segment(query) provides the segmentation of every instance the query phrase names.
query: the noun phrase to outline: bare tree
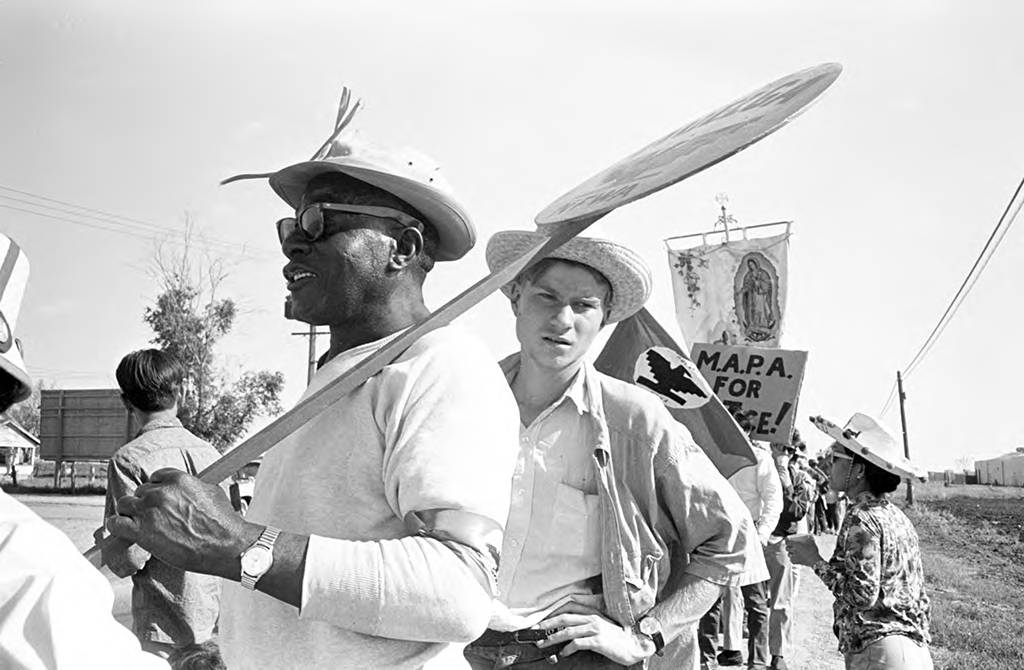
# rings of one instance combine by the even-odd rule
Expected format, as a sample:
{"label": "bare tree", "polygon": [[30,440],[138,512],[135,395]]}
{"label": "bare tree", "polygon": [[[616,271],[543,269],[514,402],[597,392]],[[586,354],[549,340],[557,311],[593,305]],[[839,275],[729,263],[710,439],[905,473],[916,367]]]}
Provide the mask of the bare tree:
{"label": "bare tree", "polygon": [[228,273],[223,259],[199,252],[195,243],[195,228],[191,219],[186,215],[184,243],[172,249],[168,243],[159,244],[153,256],[153,273],[161,289],[154,306],[145,308],[143,319],[154,331],[153,343],[179,359],[187,369],[179,415],[184,426],[223,451],[232,446],[257,416],[277,414],[282,410],[278,399],[284,382],[282,373],[268,370],[246,371],[236,378],[229,378],[215,357],[216,344],[232,329],[238,309],[233,299],[220,297],[220,289]]}

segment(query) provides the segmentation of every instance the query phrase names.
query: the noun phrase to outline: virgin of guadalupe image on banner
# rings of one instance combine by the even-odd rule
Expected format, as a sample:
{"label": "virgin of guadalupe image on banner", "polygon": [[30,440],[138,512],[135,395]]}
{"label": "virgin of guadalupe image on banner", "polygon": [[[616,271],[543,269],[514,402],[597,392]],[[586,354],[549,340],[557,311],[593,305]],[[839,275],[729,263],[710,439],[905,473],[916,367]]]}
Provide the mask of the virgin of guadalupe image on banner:
{"label": "virgin of guadalupe image on banner", "polygon": [[733,234],[742,233],[744,239],[706,244],[707,235],[722,235],[721,231],[699,234],[701,245],[685,248],[673,248],[672,242],[683,238],[670,238],[667,242],[677,320],[688,345],[706,343],[774,348],[780,345],[786,307],[789,224],[785,224],[787,231],[775,236],[747,239],[747,229],[733,230]]}

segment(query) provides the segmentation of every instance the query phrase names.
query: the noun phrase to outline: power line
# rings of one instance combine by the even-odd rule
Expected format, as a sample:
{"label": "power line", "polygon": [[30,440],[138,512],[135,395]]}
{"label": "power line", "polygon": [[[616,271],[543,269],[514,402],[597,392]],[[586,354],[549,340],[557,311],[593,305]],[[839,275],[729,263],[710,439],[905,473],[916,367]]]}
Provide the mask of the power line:
{"label": "power line", "polygon": [[[0,199],[21,203],[38,209],[49,210],[44,212],[26,209],[0,202],[0,207],[44,217],[77,225],[149,239],[158,234],[167,235],[173,238],[185,238],[185,233],[138,219],[127,217],[10,187],[0,184],[0,190],[16,193],[35,199],[64,205],[75,209],[66,209],[0,193]],[[256,258],[253,254],[246,251],[244,245],[210,236],[205,235],[199,240],[191,240],[193,244],[210,250],[227,251],[234,255],[249,258]],[[253,252],[261,258],[273,258],[277,256],[271,252],[257,249]],[[77,218],[71,219],[49,213],[52,212],[70,215]],[[176,244],[183,244],[184,240],[172,240]]]}
{"label": "power line", "polygon": [[879,417],[884,416],[890,407],[893,401],[896,397],[897,383],[893,382],[888,395],[887,399],[880,412]]}
{"label": "power line", "polygon": [[[903,370],[903,376],[905,380],[923,361],[953,318],[975,285],[1024,205],[1024,200],[1018,202],[1018,198],[1024,188],[1024,178],[1022,178],[982,249],[962,283],[930,334],[915,355]],[[895,385],[882,411],[882,415],[888,410],[895,395]]]}

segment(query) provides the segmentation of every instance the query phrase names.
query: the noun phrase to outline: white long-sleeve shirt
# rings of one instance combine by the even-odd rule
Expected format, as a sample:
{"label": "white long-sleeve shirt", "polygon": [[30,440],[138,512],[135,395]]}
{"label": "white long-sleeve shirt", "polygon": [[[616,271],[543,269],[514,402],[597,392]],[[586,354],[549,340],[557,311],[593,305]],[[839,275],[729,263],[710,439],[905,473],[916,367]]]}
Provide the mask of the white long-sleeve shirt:
{"label": "white long-sleeve shirt", "polygon": [[8,495],[0,491],[0,668],[24,670],[54,670],[58,668],[125,670],[169,670],[165,661],[142,650],[135,636],[111,615],[114,594],[106,578],[87,561],[64,534]]}
{"label": "white long-sleeve shirt", "polygon": [[[223,588],[219,643],[228,666],[239,670],[280,669],[467,668],[460,644],[476,639],[487,627],[493,599],[458,555],[438,540],[413,535],[405,522],[407,514],[446,509],[470,512],[503,526],[508,514],[512,476],[518,450],[518,410],[505,378],[483,345],[457,327],[447,325],[422,337],[395,361],[295,432],[264,457],[246,519],[310,536],[305,561],[300,609],[230,581]],[[384,346],[387,338],[345,351],[321,366],[305,395],[310,395]]]}
{"label": "white long-sleeve shirt", "polygon": [[753,451],[757,459],[756,465],[740,469],[728,479],[748,509],[755,522],[756,528],[762,544],[767,542],[778,521],[782,508],[782,485],[770,452],[766,449],[755,444]]}

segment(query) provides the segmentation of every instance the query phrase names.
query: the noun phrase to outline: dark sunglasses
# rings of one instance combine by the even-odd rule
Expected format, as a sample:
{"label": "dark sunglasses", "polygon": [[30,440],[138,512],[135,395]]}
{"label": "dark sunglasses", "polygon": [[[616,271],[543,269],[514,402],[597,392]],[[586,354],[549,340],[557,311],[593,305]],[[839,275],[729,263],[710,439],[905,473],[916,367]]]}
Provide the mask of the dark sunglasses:
{"label": "dark sunglasses", "polygon": [[286,217],[275,222],[280,243],[282,243],[297,231],[301,232],[306,241],[312,242],[334,233],[349,229],[355,226],[338,226],[331,231],[325,220],[324,211],[341,212],[393,220],[405,227],[413,227],[423,232],[423,224],[415,218],[403,212],[387,207],[367,206],[333,203],[313,203],[298,211],[296,217]]}

